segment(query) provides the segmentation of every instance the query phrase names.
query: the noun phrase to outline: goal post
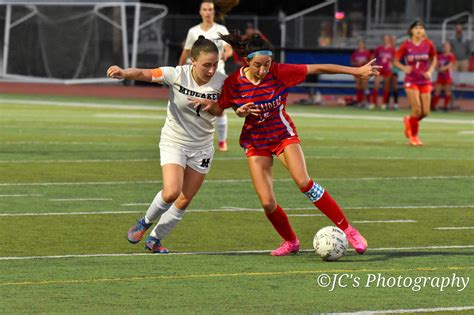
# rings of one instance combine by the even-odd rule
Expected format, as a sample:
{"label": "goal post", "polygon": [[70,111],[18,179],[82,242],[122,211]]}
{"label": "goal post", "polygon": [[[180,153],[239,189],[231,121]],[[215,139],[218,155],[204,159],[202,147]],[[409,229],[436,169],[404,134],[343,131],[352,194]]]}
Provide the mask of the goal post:
{"label": "goal post", "polygon": [[138,67],[141,54],[152,55],[158,63],[163,61],[166,49],[162,36],[162,20],[168,13],[167,7],[163,5],[132,2],[97,2],[0,1],[0,29],[3,25],[2,51],[0,55],[1,61],[0,75],[3,79],[17,81],[73,84],[110,82],[106,74],[107,66],[115,64],[125,67]]}

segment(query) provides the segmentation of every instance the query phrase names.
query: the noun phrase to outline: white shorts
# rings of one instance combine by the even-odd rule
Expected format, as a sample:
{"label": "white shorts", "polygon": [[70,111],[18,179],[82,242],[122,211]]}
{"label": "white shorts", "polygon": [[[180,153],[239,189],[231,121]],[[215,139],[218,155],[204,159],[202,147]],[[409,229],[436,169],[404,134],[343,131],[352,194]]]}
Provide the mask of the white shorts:
{"label": "white shorts", "polygon": [[161,141],[159,145],[160,151],[160,165],[162,166],[168,164],[176,164],[180,165],[184,168],[189,167],[198,172],[202,174],[207,174],[210,169],[213,157],[214,151],[214,147],[212,146],[204,149],[196,150],[188,150],[181,147],[175,144],[169,142],[165,142]]}

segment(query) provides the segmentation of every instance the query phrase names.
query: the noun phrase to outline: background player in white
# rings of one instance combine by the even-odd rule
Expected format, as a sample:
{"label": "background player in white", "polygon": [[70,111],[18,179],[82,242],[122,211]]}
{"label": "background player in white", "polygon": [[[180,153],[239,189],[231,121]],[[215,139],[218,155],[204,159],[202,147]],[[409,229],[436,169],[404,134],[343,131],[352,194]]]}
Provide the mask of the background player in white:
{"label": "background player in white", "polygon": [[189,100],[203,98],[217,100],[226,76],[217,71],[219,59],[219,52],[214,42],[201,36],[195,42],[191,49],[192,64],[174,67],[162,67],[154,69],[138,69],[134,68],[122,69],[117,66],[112,66],[107,70],[107,75],[113,78],[145,81],[165,84],[170,87],[167,115],[166,120],[161,132],[160,145],[160,163],[162,167],[163,183],[163,188],[155,197],[145,214],[128,232],[128,240],[132,243],[138,243],[156,219],[161,218],[155,227],[147,238],[145,248],[154,253],[165,253],[169,251],[161,245],[161,240],[165,238],[183,217],[185,210],[200,188],[211,165],[214,151],[213,141],[215,117],[207,112],[202,112]]}
{"label": "background player in white", "polygon": [[[223,25],[215,23],[216,9],[213,1],[209,0],[205,0],[201,3],[199,13],[202,19],[201,23],[189,29],[185,42],[184,47],[179,60],[179,65],[185,65],[190,55],[190,50],[193,44],[200,35],[202,35],[206,38],[214,41],[219,50],[219,60],[218,71],[225,74],[225,62],[233,53],[232,47],[227,43],[220,39],[219,34],[229,34],[227,28]],[[216,122],[218,141],[218,147],[220,151],[227,151],[227,117],[225,112],[219,115]],[[227,11],[231,9],[230,7],[224,9]]]}

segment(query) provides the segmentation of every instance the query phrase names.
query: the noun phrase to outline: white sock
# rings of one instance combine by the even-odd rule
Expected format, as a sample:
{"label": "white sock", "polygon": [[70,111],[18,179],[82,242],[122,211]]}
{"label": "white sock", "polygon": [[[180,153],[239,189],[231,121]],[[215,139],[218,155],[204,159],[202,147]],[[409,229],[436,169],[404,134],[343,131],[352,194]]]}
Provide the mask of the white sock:
{"label": "white sock", "polygon": [[172,204],[173,203],[166,203],[162,198],[162,191],[161,191],[157,193],[157,194],[147,210],[145,216],[145,223],[150,224],[148,223],[154,222],[157,218],[168,210]]}
{"label": "white sock", "polygon": [[218,137],[218,141],[225,141],[227,138],[227,124],[228,126],[227,120],[227,116],[225,112],[224,111],[223,116],[217,116],[216,120],[217,132]]}
{"label": "white sock", "polygon": [[150,234],[152,236],[160,240],[162,240],[175,228],[179,221],[181,221],[186,211],[176,208],[173,204],[168,211],[165,212],[161,217],[158,223],[154,228]]}

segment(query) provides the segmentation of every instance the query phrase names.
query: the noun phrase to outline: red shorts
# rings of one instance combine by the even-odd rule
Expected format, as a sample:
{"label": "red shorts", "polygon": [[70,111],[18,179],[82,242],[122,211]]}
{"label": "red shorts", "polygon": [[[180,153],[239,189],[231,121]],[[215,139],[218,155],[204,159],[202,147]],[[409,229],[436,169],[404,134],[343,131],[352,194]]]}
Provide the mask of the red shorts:
{"label": "red shorts", "polygon": [[252,146],[250,146],[245,149],[245,153],[247,157],[254,156],[267,156],[272,158],[273,154],[277,156],[281,154],[288,145],[293,144],[301,144],[300,140],[297,136],[293,136],[285,139],[276,144],[276,145],[268,147],[262,149],[258,149]]}
{"label": "red shorts", "polygon": [[410,89],[417,90],[422,94],[431,93],[432,89],[432,85],[431,84],[419,85],[408,82],[404,83],[404,89]]}
{"label": "red shorts", "polygon": [[382,69],[382,72],[381,70],[379,76],[383,77],[385,79],[389,79],[393,75],[392,70],[388,69],[389,70]]}
{"label": "red shorts", "polygon": [[438,78],[436,82],[436,84],[443,85],[448,85],[452,84],[452,79],[450,78]]}

